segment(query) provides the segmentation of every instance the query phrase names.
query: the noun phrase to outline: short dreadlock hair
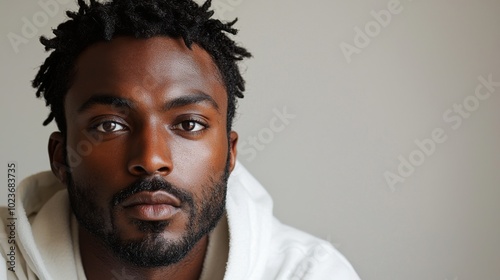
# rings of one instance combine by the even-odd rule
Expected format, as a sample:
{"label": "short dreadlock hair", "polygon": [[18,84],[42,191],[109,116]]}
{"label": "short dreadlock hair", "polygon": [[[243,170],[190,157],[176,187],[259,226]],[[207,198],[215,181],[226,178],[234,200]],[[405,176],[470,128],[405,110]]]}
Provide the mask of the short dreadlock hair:
{"label": "short dreadlock hair", "polygon": [[100,41],[109,41],[116,36],[132,36],[136,38],[150,38],[156,36],[165,36],[173,38],[182,38],[187,47],[191,48],[193,43],[199,45],[210,54],[219,71],[225,86],[228,97],[227,130],[230,131],[236,108],[236,97],[243,98],[245,83],[236,62],[252,56],[246,49],[239,46],[227,36],[230,34],[234,35],[238,32],[233,27],[237,20],[225,23],[212,18],[214,12],[210,10],[211,0],[207,0],[201,7],[191,0],[116,0],[102,3],[92,0],[88,4],[83,0],[78,0],[79,10],[75,12],[68,11],[67,15],[70,19],[60,24],[53,32],[56,37],[49,39],[43,36],[39,40],[45,47],[46,51],[53,50],[41,66],[32,83],[33,88],[37,88],[36,96],[45,98],[46,106],[50,107],[50,114],[42,125],[46,125],[55,119],[58,129],[65,134],[66,130],[66,122],[64,112],[64,98],[71,85],[75,62],[78,56],[89,46]]}

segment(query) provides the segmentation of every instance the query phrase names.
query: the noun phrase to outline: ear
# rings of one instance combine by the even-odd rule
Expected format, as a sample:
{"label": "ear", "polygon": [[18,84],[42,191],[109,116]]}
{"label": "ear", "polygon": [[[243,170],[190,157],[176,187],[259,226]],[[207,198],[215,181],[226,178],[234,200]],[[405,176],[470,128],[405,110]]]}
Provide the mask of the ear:
{"label": "ear", "polygon": [[61,182],[66,183],[66,172],[69,167],[65,165],[64,152],[64,148],[65,150],[64,143],[65,145],[64,137],[61,132],[54,132],[49,136],[48,148],[49,158],[52,172]]}
{"label": "ear", "polygon": [[234,168],[236,163],[237,153],[237,147],[238,135],[235,131],[231,131],[230,134],[229,141],[229,145],[230,145],[229,149],[230,155],[229,153],[230,161],[230,165],[229,168],[231,173]]}

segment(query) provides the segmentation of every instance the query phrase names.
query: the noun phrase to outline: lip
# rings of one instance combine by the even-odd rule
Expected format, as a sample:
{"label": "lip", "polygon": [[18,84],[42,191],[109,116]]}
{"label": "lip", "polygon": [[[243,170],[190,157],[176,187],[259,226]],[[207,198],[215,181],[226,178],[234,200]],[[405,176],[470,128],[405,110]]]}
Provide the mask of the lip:
{"label": "lip", "polygon": [[180,209],[180,200],[174,196],[164,191],[157,191],[153,192],[141,192],[133,195],[127,199],[121,204],[128,216],[135,219],[149,221],[158,221],[167,220],[173,217]]}
{"label": "lip", "polygon": [[139,205],[152,205],[163,204],[170,205],[174,207],[180,207],[180,200],[174,196],[164,191],[156,191],[152,192],[141,192],[137,193],[128,198],[122,203],[122,207],[126,208]]}

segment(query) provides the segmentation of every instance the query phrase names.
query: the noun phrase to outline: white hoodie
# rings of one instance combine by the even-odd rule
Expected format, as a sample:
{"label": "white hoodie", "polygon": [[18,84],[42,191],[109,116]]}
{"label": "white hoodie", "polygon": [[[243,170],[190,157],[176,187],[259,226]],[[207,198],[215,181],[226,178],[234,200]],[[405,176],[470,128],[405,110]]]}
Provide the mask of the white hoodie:
{"label": "white hoodie", "polygon": [[[232,173],[229,180],[226,206],[227,214],[209,237],[209,245],[201,279],[206,280],[308,279],[359,280],[358,276],[346,259],[327,242],[280,223],[272,214],[272,201],[270,196],[239,162]],[[71,211],[66,189],[51,172],[43,172],[25,179],[18,187],[16,197],[15,213],[11,213],[5,208],[0,208],[0,279],[38,279],[57,280],[86,279],[82,268],[77,239],[77,223]],[[127,279],[124,271],[113,271],[114,280]]]}

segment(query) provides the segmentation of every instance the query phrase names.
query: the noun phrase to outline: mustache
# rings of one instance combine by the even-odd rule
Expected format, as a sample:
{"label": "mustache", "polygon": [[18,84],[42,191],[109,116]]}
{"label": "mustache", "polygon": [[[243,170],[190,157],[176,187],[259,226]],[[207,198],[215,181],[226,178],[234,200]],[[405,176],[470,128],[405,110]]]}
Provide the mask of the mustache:
{"label": "mustache", "polygon": [[113,206],[117,206],[131,196],[140,192],[147,191],[153,192],[156,191],[164,191],[178,198],[181,202],[181,204],[187,204],[192,207],[194,205],[193,196],[188,192],[183,190],[162,178],[160,177],[155,177],[151,179],[139,179],[132,183],[124,189],[114,195],[111,202]]}

